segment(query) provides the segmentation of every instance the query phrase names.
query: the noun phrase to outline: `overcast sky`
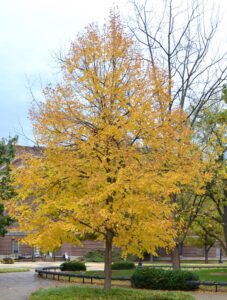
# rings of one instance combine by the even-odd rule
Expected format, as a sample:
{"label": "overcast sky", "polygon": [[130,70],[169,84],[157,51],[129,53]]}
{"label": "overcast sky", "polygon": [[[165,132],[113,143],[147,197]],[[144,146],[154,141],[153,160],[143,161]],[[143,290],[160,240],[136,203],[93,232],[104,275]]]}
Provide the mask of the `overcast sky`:
{"label": "overcast sky", "polygon": [[[54,81],[57,76],[57,71],[53,57],[55,53],[62,49],[67,49],[70,40],[89,23],[93,21],[101,23],[108,17],[109,8],[115,3],[125,16],[130,13],[127,0],[18,0],[0,0],[0,106],[0,137],[7,137],[10,135],[21,134],[23,130],[27,136],[31,137],[31,126],[27,117],[30,104],[32,99],[28,88],[30,84],[37,97],[39,97],[41,86],[50,81]],[[226,0],[218,0],[216,2],[220,1],[222,13],[227,16],[227,7]],[[20,137],[19,143],[25,145],[31,143],[24,138]]]}

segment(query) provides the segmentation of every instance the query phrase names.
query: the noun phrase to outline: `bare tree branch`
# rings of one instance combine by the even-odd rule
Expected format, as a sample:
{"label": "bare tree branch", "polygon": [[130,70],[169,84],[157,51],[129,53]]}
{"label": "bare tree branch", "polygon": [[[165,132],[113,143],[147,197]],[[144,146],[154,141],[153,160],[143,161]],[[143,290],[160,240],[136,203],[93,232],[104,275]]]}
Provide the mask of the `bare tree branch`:
{"label": "bare tree branch", "polygon": [[[164,0],[160,12],[155,5],[155,1],[144,1],[132,0],[131,2],[134,8],[135,16],[129,23],[129,27],[134,36],[141,45],[144,50],[144,55],[146,62],[150,63],[150,67],[158,66],[166,71],[165,81],[171,100],[169,107],[170,111],[174,107],[179,107],[187,112],[193,126],[204,106],[209,105],[218,98],[223,85],[227,78],[227,52],[219,53],[216,37],[220,24],[217,9],[212,11],[208,9],[206,11],[204,0],[190,0],[177,6],[177,1],[173,0]],[[153,7],[147,6],[153,3]],[[209,17],[209,22],[206,21]]]}

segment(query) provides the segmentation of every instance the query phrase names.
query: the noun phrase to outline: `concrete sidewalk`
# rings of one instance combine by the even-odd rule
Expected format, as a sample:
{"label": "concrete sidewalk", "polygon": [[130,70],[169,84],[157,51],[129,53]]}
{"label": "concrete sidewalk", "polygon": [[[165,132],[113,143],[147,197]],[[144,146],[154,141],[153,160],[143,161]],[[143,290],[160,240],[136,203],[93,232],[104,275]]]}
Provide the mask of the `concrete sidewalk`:
{"label": "concrete sidewalk", "polygon": [[[0,262],[0,269],[3,268],[25,268],[34,269],[44,267],[61,266],[59,265],[63,262],[51,262],[40,261],[36,262],[16,262],[13,264],[1,264]],[[87,269],[90,270],[104,270],[104,263],[86,263]]]}
{"label": "concrete sidewalk", "polygon": [[[13,264],[0,264],[0,268],[28,268],[32,271],[28,272],[6,273],[0,273],[0,292],[1,290],[0,299],[3,300],[27,300],[30,294],[40,288],[46,288],[51,287],[64,286],[69,285],[69,283],[43,279],[38,277],[34,270],[35,269],[40,267],[59,266],[62,262],[44,262],[16,262]],[[104,270],[104,264],[88,263],[87,266],[88,270]]]}
{"label": "concrete sidewalk", "polygon": [[9,273],[4,273],[0,274],[0,289],[1,293],[0,298],[2,300],[27,300],[30,294],[40,288],[44,288],[62,286],[66,285],[66,283],[59,282],[50,280],[45,280],[37,277],[37,276],[33,271],[29,272]]}
{"label": "concrete sidewalk", "polygon": [[41,261],[39,262],[16,262],[13,264],[4,264],[0,263],[0,269],[5,268],[25,268],[34,269],[42,267],[54,266],[58,266],[62,263],[60,262],[45,262]]}

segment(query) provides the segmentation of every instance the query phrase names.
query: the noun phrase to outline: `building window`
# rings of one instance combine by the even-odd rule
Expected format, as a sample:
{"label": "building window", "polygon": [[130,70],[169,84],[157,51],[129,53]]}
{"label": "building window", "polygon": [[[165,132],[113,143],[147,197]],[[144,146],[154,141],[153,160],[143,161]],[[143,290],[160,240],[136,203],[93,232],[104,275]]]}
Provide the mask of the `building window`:
{"label": "building window", "polygon": [[12,253],[14,254],[18,254],[19,252],[19,242],[17,240],[13,239],[12,242]]}

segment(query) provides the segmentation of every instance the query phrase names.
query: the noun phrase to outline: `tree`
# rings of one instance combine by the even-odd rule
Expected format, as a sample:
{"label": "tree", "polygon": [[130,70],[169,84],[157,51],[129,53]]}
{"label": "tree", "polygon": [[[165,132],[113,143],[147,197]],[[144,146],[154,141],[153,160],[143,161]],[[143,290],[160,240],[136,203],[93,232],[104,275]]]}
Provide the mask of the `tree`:
{"label": "tree", "polygon": [[215,221],[210,218],[209,215],[210,214],[214,215],[214,210],[213,212],[212,206],[209,200],[208,200],[204,206],[200,213],[191,227],[191,235],[188,235],[185,240],[186,244],[193,245],[191,246],[199,247],[204,249],[205,263],[208,263],[209,253],[210,249],[213,247],[217,240],[216,236],[221,236],[222,234],[221,225],[219,224]]}
{"label": "tree", "polygon": [[13,221],[4,211],[4,202],[7,200],[11,199],[15,194],[14,190],[12,186],[12,182],[10,174],[11,172],[11,168],[10,166],[14,157],[15,157],[15,144],[17,140],[17,138],[11,138],[7,141],[3,139],[0,142],[0,201],[1,199],[0,208],[0,236],[4,236],[7,232],[7,227],[11,225]]}
{"label": "tree", "polygon": [[210,208],[209,212],[205,213],[207,219],[210,223],[214,223],[222,229],[222,234],[208,230],[210,229],[205,227],[203,231],[207,231],[207,234],[218,240],[227,254],[227,180],[227,172],[226,155],[227,145],[226,141],[227,123],[226,96],[226,88],[224,85],[222,95],[220,98],[223,102],[222,105],[215,105],[211,108],[204,109],[202,117],[196,123],[198,135],[197,136],[198,141],[203,147],[204,156],[206,156],[209,160],[210,170],[212,170],[213,176],[211,181],[206,186],[206,204],[209,203]]}
{"label": "tree", "polygon": [[[204,193],[198,192],[192,187],[188,186],[188,187],[181,190],[181,193],[174,198],[175,207],[175,219],[177,223],[181,224],[180,229],[175,240],[176,244],[174,249],[172,250],[171,254],[173,266],[174,269],[180,269],[180,251],[181,245],[183,245],[188,236],[192,230],[192,226],[195,221],[197,217],[200,213],[205,201],[206,197]],[[207,178],[206,182],[209,181]]]}
{"label": "tree", "polygon": [[[144,59],[147,63],[149,67],[158,66],[165,70],[165,75],[162,82],[167,86],[168,93],[171,99],[169,106],[169,110],[179,107],[187,112],[187,117],[193,127],[198,119],[203,113],[203,109],[208,107],[220,101],[220,94],[223,84],[227,79],[226,50],[222,53],[216,52],[217,47],[215,38],[218,31],[219,22],[215,9],[209,15],[209,10],[202,1],[195,0],[187,1],[176,1],[172,0],[156,1],[142,1],[132,0],[135,13],[134,19],[129,24],[130,29],[136,39],[142,46],[144,50]],[[172,198],[178,208],[176,216],[178,220],[180,219],[184,221],[183,229],[176,240],[176,246],[172,253],[173,267],[180,268],[179,244],[184,240],[191,225],[197,214],[201,208],[205,197],[201,197],[192,190]],[[206,19],[210,20],[208,23]]]}
{"label": "tree", "polygon": [[156,1],[140,1],[132,0],[135,13],[135,18],[130,26],[130,28],[137,40],[143,45],[145,58],[149,65],[153,66],[156,65],[160,66],[166,71],[164,81],[168,87],[168,92],[171,98],[169,110],[176,106],[188,111],[188,117],[193,125],[204,107],[220,100],[219,95],[227,78],[226,51],[218,51],[216,36],[218,32],[219,23],[217,10],[213,7],[209,9],[206,4],[201,0],[180,1],[166,0],[159,2],[160,9],[158,10]]}
{"label": "tree", "polygon": [[[222,245],[223,249],[226,249],[225,243],[223,238],[227,235],[223,232],[227,232],[227,228],[224,215],[225,197],[224,195],[226,187],[226,163],[225,159],[226,145],[226,123],[225,94],[225,86],[219,101],[211,107],[205,107],[201,112],[199,117],[194,125],[195,140],[203,153],[204,160],[211,175],[211,179],[206,184],[206,192],[202,195],[198,195],[191,190],[187,190],[180,194],[177,199],[178,216],[184,224],[180,233],[177,238],[178,244],[182,244],[187,238],[187,234],[192,232],[195,225],[199,222],[200,232],[202,229],[201,235],[204,234],[204,238],[201,237],[203,243],[206,236],[207,242],[213,239],[218,240]],[[224,229],[222,234],[220,228]],[[196,241],[194,242],[198,244],[200,242]],[[206,253],[209,249],[209,245],[207,249]]]}
{"label": "tree", "polygon": [[157,70],[147,70],[144,64],[137,45],[125,32],[118,16],[115,12],[111,12],[109,23],[105,25],[102,33],[95,24],[87,27],[84,33],[79,35],[65,58],[60,61],[63,74],[62,82],[54,87],[50,85],[43,91],[47,101],[32,108],[31,115],[37,140],[41,146],[39,156],[23,156],[24,165],[13,173],[18,194],[18,198],[8,204],[9,213],[18,220],[21,230],[26,230],[28,234],[26,241],[45,250],[58,249],[65,241],[78,243],[80,238],[87,234],[95,234],[96,238],[105,240],[105,289],[111,288],[111,250],[113,244],[123,250],[123,254],[134,253],[141,257],[144,252],[155,253],[158,247],[170,248],[174,246],[175,226],[173,219],[174,207],[171,202],[171,195],[179,193],[182,186],[189,185],[193,186],[200,192],[203,188],[203,180],[200,180],[202,165],[201,154],[191,140],[191,133],[183,111],[179,109],[168,110],[170,99],[165,87],[162,83],[162,73]]}
{"label": "tree", "polygon": [[13,219],[7,215],[5,214],[4,209],[4,205],[2,204],[0,204],[0,236],[5,236],[5,235],[7,232],[7,227],[11,225],[12,225],[13,221]]}

